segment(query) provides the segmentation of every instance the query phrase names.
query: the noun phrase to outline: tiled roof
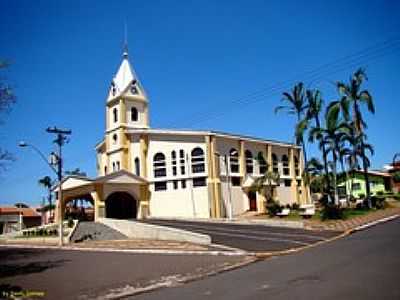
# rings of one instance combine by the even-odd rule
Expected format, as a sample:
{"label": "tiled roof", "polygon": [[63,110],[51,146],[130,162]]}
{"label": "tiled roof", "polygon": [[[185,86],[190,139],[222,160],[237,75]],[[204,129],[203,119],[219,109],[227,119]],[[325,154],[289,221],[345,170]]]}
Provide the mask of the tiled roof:
{"label": "tiled roof", "polygon": [[40,217],[40,213],[39,215],[34,209],[30,208],[26,208],[8,207],[0,207],[0,215],[20,215],[18,214],[22,213],[23,217]]}

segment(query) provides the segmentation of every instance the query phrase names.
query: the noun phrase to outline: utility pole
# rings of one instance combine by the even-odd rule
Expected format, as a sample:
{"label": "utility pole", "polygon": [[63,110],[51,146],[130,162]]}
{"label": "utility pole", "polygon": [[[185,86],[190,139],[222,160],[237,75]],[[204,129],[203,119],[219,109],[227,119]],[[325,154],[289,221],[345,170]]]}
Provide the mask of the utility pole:
{"label": "utility pole", "polygon": [[59,246],[61,247],[63,244],[63,224],[62,193],[62,185],[63,171],[62,146],[67,142],[67,136],[71,134],[71,130],[63,130],[56,127],[49,127],[45,130],[49,133],[55,134],[57,138],[53,141],[58,147],[58,154],[52,153],[53,158],[52,161],[53,163],[57,164],[57,174],[59,186],[58,197],[59,232]]}

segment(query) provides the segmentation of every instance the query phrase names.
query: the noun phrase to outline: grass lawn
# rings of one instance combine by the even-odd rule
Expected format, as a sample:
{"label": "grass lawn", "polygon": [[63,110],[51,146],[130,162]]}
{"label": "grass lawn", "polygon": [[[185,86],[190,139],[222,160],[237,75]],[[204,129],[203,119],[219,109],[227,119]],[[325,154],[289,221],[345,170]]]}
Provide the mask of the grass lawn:
{"label": "grass lawn", "polygon": [[[292,210],[289,215],[289,216],[280,218],[283,220],[296,221],[306,220],[321,221],[321,213],[318,209],[315,213],[311,218],[307,219],[303,218],[300,214],[299,216],[299,211],[296,211]],[[377,209],[364,210],[358,209],[345,209],[344,214],[344,218],[342,219],[347,220],[356,217],[362,216],[377,211]],[[279,217],[275,217],[276,220]],[[324,221],[328,221],[330,220],[326,220]]]}

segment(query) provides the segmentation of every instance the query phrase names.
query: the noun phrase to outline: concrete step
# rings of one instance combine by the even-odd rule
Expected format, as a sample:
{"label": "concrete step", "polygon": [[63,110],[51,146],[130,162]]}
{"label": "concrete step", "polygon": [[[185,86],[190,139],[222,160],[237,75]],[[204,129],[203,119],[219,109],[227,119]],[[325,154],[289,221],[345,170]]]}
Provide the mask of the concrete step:
{"label": "concrete step", "polygon": [[127,236],[101,223],[93,222],[79,222],[76,229],[71,238],[71,242],[76,243],[89,240],[118,240],[127,239]]}

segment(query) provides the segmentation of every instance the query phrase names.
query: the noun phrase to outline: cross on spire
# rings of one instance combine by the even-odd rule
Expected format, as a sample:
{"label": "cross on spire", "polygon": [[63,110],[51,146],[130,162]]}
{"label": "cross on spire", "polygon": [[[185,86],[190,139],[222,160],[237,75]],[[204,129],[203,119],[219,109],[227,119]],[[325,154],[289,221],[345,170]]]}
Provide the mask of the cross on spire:
{"label": "cross on spire", "polygon": [[124,25],[124,41],[123,54],[123,58],[127,58],[128,56],[128,46],[127,29],[127,24],[125,20]]}

